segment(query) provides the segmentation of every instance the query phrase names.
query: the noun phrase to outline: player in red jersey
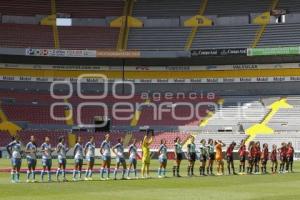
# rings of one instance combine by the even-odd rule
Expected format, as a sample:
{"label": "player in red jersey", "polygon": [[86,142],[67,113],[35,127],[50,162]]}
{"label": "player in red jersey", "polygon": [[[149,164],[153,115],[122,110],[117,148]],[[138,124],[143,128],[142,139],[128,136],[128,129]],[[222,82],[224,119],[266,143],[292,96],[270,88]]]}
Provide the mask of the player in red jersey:
{"label": "player in red jersey", "polygon": [[250,174],[253,172],[254,161],[256,154],[255,142],[253,141],[252,140],[249,144],[248,149],[248,162],[247,173]]}
{"label": "player in red jersey", "polygon": [[235,170],[233,156],[233,151],[236,145],[236,143],[234,142],[232,142],[229,147],[228,147],[226,152],[227,162],[227,167],[229,175],[231,175],[231,171],[230,168],[232,168],[233,175],[236,175]]}
{"label": "player in red jersey", "polygon": [[259,173],[260,169],[260,165],[259,167],[260,163],[261,153],[260,142],[257,141],[255,144],[255,148],[256,152],[254,160],[255,172],[256,174]]}
{"label": "player in red jersey", "polygon": [[294,153],[294,149],[291,142],[289,142],[287,146],[287,160],[286,171],[291,172],[293,172],[293,163]]}
{"label": "player in red jersey", "polygon": [[285,172],[284,168],[287,160],[287,147],[286,143],[283,142],[281,145],[281,148],[279,149],[280,155],[280,166],[279,173],[283,173]]}
{"label": "player in red jersey", "polygon": [[246,153],[247,153],[246,149],[245,140],[242,140],[238,151],[240,159],[240,162],[239,173],[245,173],[245,167]]}
{"label": "player in red jersey", "polygon": [[268,173],[267,172],[267,164],[269,157],[269,153],[268,144],[264,143],[266,144],[263,144],[263,147],[261,155],[261,172],[264,174]]}
{"label": "player in red jersey", "polygon": [[277,172],[278,161],[277,160],[277,146],[275,145],[272,146],[272,151],[270,157],[272,165],[271,169],[273,174]]}

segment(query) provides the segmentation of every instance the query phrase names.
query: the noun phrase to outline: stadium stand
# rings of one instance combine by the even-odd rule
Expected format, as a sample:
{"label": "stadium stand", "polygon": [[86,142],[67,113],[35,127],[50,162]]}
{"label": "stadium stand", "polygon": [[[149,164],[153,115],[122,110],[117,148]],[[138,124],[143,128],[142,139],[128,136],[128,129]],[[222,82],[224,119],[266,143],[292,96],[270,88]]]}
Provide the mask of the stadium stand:
{"label": "stadium stand", "polygon": [[[99,1],[95,0],[87,0],[83,1],[77,0],[57,0],[56,3],[56,9],[57,13],[63,13],[70,14],[74,18],[104,18],[108,16],[121,16],[124,5],[124,1],[120,0],[103,0]],[[0,11],[2,15],[28,16],[34,16],[38,14],[41,15],[51,15],[51,1],[29,0],[15,0],[13,1],[0,1]]]}
{"label": "stadium stand", "polygon": [[207,48],[246,48],[250,46],[255,36],[255,33],[258,27],[259,26],[253,25],[245,25],[243,26],[228,26],[204,27],[200,29],[195,37],[192,47],[192,49]]}
{"label": "stadium stand", "polygon": [[115,49],[118,38],[119,30],[118,28],[93,27],[60,27],[58,28],[60,44],[60,48],[69,49]]}
{"label": "stadium stand", "polygon": [[0,1],[0,11],[2,15],[6,15],[25,16],[33,16],[38,14],[43,15],[47,15],[51,14],[51,1],[30,0],[14,0],[12,1]]}
{"label": "stadium stand", "polygon": [[288,13],[299,13],[300,11],[300,2],[296,0],[290,0],[286,1],[279,1],[278,6],[278,8],[287,10]]}
{"label": "stadium stand", "polygon": [[26,48],[30,47],[43,48],[52,48],[54,47],[54,43],[52,31],[51,27],[47,26],[30,25],[14,24],[0,24],[0,41],[1,47],[22,47]]}
{"label": "stadium stand", "polygon": [[190,16],[195,14],[198,10],[200,5],[200,1],[198,0],[180,0],[176,1],[172,0],[165,0],[154,2],[150,0],[140,0],[136,2],[134,7],[133,16],[141,16],[145,17],[146,16],[150,18],[161,17],[167,17],[186,16]]}
{"label": "stadium stand", "polygon": [[220,0],[214,0],[212,1],[208,1],[207,9],[206,10],[205,14],[208,15],[232,15],[230,16],[235,15],[237,16],[242,15],[248,15],[251,13],[260,13],[264,12],[269,9],[270,5],[271,5],[271,1],[267,0],[255,1],[257,0],[245,0],[241,1],[235,0],[224,1]]}
{"label": "stadium stand", "polygon": [[167,141],[166,146],[171,149],[174,148],[174,140],[178,137],[179,137],[181,141],[186,141],[186,140],[190,135],[189,133],[183,132],[164,132],[156,134],[153,142],[151,146],[151,148],[158,149],[161,143],[161,140],[165,139]]}
{"label": "stadium stand", "polygon": [[[182,0],[178,1],[172,0],[165,0],[156,2],[149,0],[138,0],[135,5],[133,15],[136,16],[146,16],[150,18],[169,17],[187,16],[191,16],[195,15],[198,11],[200,6],[201,1],[197,0]],[[236,1],[238,0],[221,1],[223,0],[216,0],[212,1],[208,1],[207,9],[205,12],[206,15],[247,15],[250,13],[260,13],[266,11],[269,7],[271,3],[269,0],[258,1],[252,0]]]}
{"label": "stadium stand", "polygon": [[135,29],[131,28],[130,31],[128,41],[128,49],[134,49],[155,50],[159,50],[157,49],[166,50],[183,50],[186,40],[190,31],[188,28],[151,28]]}
{"label": "stadium stand", "polygon": [[11,142],[11,135],[6,131],[0,131],[0,136],[1,138],[0,143],[0,147],[4,147],[5,146]]}
{"label": "stadium stand", "polygon": [[110,16],[121,16],[122,14],[123,9],[124,5],[124,1],[120,0],[100,0],[102,1],[94,0],[87,0],[83,1],[79,0],[59,0],[57,1],[56,2],[56,7],[57,13],[66,13],[70,14],[72,18],[104,18]]}
{"label": "stadium stand", "polygon": [[[2,105],[2,108],[10,121],[22,122],[26,122],[32,124],[64,124],[64,121],[60,121],[54,120],[50,117],[50,105],[20,105],[15,105],[17,104],[11,105],[4,105],[6,104]],[[64,117],[64,112],[63,107],[59,107],[61,108],[59,109],[56,108],[54,112],[56,117],[57,116]]]}
{"label": "stadium stand", "polygon": [[[271,24],[267,26],[263,36],[258,44],[258,47],[271,47],[290,46],[299,46],[300,42],[300,39],[295,33],[299,32],[300,28],[300,24],[294,23],[290,24]],[[290,31],[285,31],[288,30]]]}
{"label": "stadium stand", "polygon": [[241,96],[237,97],[224,97],[224,103],[215,113],[209,120],[207,124],[203,129],[212,131],[225,130],[226,128],[231,130],[238,131],[238,125],[240,124],[245,125],[245,123],[250,124],[257,123],[261,121],[268,111],[268,110],[261,102],[260,97],[252,96],[254,97],[244,97]]}
{"label": "stadium stand", "polygon": [[[24,143],[29,141],[31,135],[33,135],[35,136],[37,145],[40,146],[44,141],[45,137],[49,137],[51,146],[54,148],[56,147],[58,140],[58,138],[63,136],[63,137],[67,138],[67,132],[63,131],[57,131],[59,130],[54,131],[40,130],[26,130],[18,133],[19,137],[20,135],[20,140]],[[66,140],[66,144],[68,145],[68,140]]]}
{"label": "stadium stand", "polygon": [[[61,27],[57,29],[59,30],[60,48],[71,49],[97,49],[101,48],[106,49],[115,49],[118,35],[118,29],[113,28],[95,27]],[[32,25],[0,24],[0,39],[2,47],[22,47],[26,48],[30,47],[41,48],[54,48],[54,42],[52,30],[49,26]]]}
{"label": "stadium stand", "polygon": [[240,134],[228,134],[224,133],[214,134],[205,134],[199,133],[201,134],[197,134],[195,139],[195,143],[197,146],[199,145],[201,140],[204,139],[207,141],[208,141],[208,139],[218,140],[222,140],[226,145],[227,146],[234,141],[237,143],[239,143],[242,139],[246,139],[247,137],[246,135]]}

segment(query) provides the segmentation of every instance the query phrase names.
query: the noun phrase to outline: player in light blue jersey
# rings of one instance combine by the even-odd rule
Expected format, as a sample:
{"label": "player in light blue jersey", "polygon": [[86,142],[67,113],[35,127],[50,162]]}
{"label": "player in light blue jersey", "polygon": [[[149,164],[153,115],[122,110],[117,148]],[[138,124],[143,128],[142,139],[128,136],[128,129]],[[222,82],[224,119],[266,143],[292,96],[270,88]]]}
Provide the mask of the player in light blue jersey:
{"label": "player in light blue jersey", "polygon": [[129,157],[129,167],[127,171],[127,179],[130,179],[130,173],[133,166],[133,169],[134,173],[136,179],[137,177],[137,152],[136,139],[133,139],[133,140],[132,144],[128,147]]}
{"label": "player in light blue jersey", "polygon": [[25,151],[27,155],[27,157],[26,155],[28,167],[27,174],[27,182],[30,182],[30,177],[32,174],[32,182],[36,182],[35,177],[35,172],[37,161],[37,146],[35,142],[35,137],[33,136],[30,137],[30,141],[26,146]]}
{"label": "player in light blue jersey", "polygon": [[11,172],[11,182],[13,183],[20,182],[20,170],[22,162],[21,156],[22,152],[21,144],[19,140],[18,136],[12,138],[12,142],[8,144],[6,148],[10,158],[11,158],[12,169]]}
{"label": "player in light blue jersey", "polygon": [[60,181],[59,177],[61,173],[63,177],[63,181],[67,181],[66,178],[66,154],[68,151],[69,150],[64,143],[65,141],[64,137],[63,136],[59,138],[59,142],[56,149],[58,156],[58,168],[56,172],[56,177],[57,181]]}
{"label": "player in light blue jersey", "polygon": [[86,158],[88,167],[87,168],[85,176],[85,180],[92,180],[92,176],[95,160],[95,150],[96,146],[95,144],[95,140],[93,136],[91,136],[89,142],[87,142],[84,149],[84,153]]}
{"label": "player in light blue jersey", "polygon": [[122,173],[122,179],[125,179],[126,167],[127,169],[124,153],[123,139],[119,137],[118,142],[112,149],[116,156],[116,167],[114,171],[114,178],[116,181],[117,177],[117,173],[119,169],[119,168],[121,164],[123,168]]}
{"label": "player in light blue jersey", "polygon": [[46,172],[48,176],[48,182],[51,182],[51,177],[52,159],[52,155],[53,149],[51,147],[50,141],[49,137],[45,137],[45,142],[41,145],[42,157],[42,162],[43,168],[41,172],[41,180],[44,181],[44,176]]}
{"label": "player in light blue jersey", "polygon": [[110,175],[111,157],[111,151],[110,140],[109,142],[110,135],[108,134],[105,135],[105,139],[102,143],[100,147],[100,153],[102,156],[103,162],[102,166],[100,170],[100,173],[101,179],[104,179],[104,174],[106,170],[107,174],[107,179],[109,179]]}
{"label": "player in light blue jersey", "polygon": [[79,181],[81,178],[82,169],[83,161],[83,148],[81,144],[81,137],[79,136],[78,135],[75,146],[74,147],[74,154],[75,166],[73,172],[73,181],[77,181],[78,180],[77,177],[77,173],[79,176]]}
{"label": "player in light blue jersey", "polygon": [[163,178],[166,177],[166,173],[167,159],[167,150],[166,141],[167,140],[163,139],[161,140],[161,144],[158,151],[159,155],[159,158],[160,166],[158,170],[158,176],[159,178]]}

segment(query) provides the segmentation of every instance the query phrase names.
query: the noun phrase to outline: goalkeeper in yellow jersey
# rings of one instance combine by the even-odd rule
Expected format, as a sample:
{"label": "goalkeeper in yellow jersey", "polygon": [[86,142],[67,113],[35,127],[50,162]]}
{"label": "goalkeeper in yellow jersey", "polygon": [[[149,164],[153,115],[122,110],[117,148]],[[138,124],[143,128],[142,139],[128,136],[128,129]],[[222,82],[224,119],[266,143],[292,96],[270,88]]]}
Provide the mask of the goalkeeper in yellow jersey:
{"label": "goalkeeper in yellow jersey", "polygon": [[143,152],[142,161],[142,168],[141,170],[142,178],[148,178],[150,177],[149,174],[150,159],[151,159],[150,145],[151,145],[153,141],[154,133],[153,131],[149,131],[144,137],[141,145],[142,147],[142,154]]}

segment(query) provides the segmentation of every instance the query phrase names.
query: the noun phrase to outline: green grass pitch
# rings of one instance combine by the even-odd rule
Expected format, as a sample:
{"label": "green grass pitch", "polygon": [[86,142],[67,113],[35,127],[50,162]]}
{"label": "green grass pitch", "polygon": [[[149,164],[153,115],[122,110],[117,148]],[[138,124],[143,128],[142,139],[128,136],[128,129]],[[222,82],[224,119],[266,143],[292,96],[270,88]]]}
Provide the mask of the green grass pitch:
{"label": "green grass pitch", "polygon": [[[296,173],[281,174],[275,175],[253,175],[212,177],[174,178],[156,179],[156,172],[151,173],[152,179],[142,180],[118,180],[100,181],[98,172],[94,174],[94,181],[88,181],[59,183],[55,182],[49,183],[24,183],[25,178],[25,174],[21,175],[22,183],[16,184],[10,184],[10,173],[0,173],[0,200],[69,200],[94,199],[113,200],[117,199],[136,200],[199,200],[211,199],[226,200],[239,200],[244,199],[248,200],[265,199],[270,200],[295,199],[300,200],[300,172],[300,162],[296,162],[294,166]],[[9,167],[9,160],[0,160],[0,168],[4,168]],[[187,162],[184,160],[181,169],[181,174],[186,176],[186,170]],[[153,160],[151,164],[151,169],[157,171],[158,164],[157,160]],[[171,176],[172,161],[168,162],[168,176]],[[70,159],[68,167],[72,167],[72,162]],[[196,170],[199,166],[199,162],[196,162]],[[67,179],[71,180],[70,174]],[[39,180],[39,174],[36,179]],[[24,159],[23,164],[26,163]]]}

